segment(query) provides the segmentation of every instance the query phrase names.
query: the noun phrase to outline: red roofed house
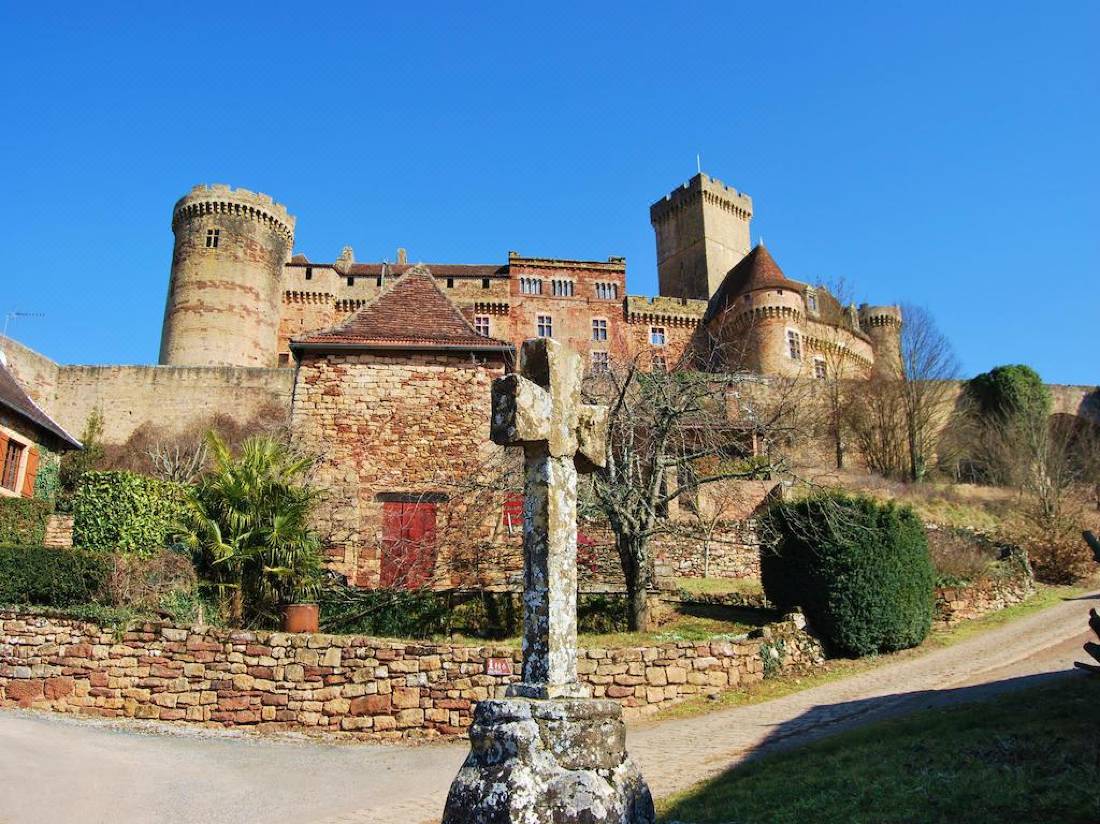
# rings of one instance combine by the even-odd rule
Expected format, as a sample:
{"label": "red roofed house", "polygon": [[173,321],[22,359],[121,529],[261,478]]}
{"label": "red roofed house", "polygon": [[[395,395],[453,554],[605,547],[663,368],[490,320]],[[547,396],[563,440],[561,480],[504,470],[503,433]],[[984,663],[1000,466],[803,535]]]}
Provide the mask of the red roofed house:
{"label": "red roofed house", "polygon": [[[292,428],[304,447],[323,455],[316,482],[328,491],[321,524],[332,567],[357,587],[458,586],[464,573],[454,561],[465,543],[478,544],[480,529],[499,527],[498,506],[471,513],[468,497],[455,492],[489,461],[494,448],[488,438],[491,381],[504,373],[514,357],[514,345],[478,333],[445,295],[426,266],[411,268],[341,324],[292,339],[289,345],[298,365],[292,404]],[[462,533],[453,535],[446,526],[461,507]]]}
{"label": "red roofed house", "polygon": [[48,460],[55,460],[60,452],[81,448],[81,444],[61,427],[30,398],[9,370],[4,356],[0,352],[0,497],[33,497],[39,465]]}

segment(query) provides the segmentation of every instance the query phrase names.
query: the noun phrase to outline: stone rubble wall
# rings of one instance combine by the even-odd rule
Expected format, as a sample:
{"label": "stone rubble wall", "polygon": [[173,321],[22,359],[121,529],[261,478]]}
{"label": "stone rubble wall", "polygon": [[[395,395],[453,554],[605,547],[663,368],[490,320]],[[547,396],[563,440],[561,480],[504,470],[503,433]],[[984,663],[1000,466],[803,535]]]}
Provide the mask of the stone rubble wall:
{"label": "stone rubble wall", "polygon": [[1032,578],[1023,576],[1007,577],[983,579],[965,586],[953,587],[936,587],[934,621],[939,626],[951,626],[966,620],[974,619],[1024,601],[1035,591]]}
{"label": "stone rubble wall", "polygon": [[[0,611],[0,706],[19,706],[110,717],[126,717],[275,730],[312,730],[385,739],[464,734],[476,701],[500,697],[517,676],[489,674],[489,670],[520,672],[520,650],[508,647],[424,644],[355,636],[308,635],[145,624],[117,633],[84,621]],[[804,629],[799,615],[765,628],[761,636],[702,642],[673,642],[642,648],[581,650],[578,664],[582,680],[592,686],[594,695],[619,700],[627,718],[648,715],[698,695],[716,693],[785,670],[810,666],[822,660],[821,647]]]}
{"label": "stone rubble wall", "polygon": [[44,546],[50,548],[71,548],[73,543],[74,515],[60,514],[50,514],[47,520],[43,542]]}

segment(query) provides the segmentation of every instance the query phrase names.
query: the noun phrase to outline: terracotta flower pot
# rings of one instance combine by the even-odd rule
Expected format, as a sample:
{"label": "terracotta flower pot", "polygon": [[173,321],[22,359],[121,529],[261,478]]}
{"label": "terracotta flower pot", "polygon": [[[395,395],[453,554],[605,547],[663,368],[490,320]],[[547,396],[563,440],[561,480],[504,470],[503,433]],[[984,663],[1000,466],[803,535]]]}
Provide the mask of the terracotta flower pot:
{"label": "terracotta flower pot", "polygon": [[283,631],[291,633],[317,633],[319,629],[319,604],[290,604],[283,607]]}

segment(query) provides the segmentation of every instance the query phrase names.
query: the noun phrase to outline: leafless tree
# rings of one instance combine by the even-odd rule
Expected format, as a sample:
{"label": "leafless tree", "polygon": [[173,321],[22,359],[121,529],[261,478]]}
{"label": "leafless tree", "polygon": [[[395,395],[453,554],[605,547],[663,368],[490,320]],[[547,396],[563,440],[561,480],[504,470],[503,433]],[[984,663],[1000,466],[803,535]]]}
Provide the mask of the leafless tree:
{"label": "leafless tree", "polygon": [[859,367],[855,354],[846,343],[851,331],[850,310],[848,306],[852,300],[852,291],[845,278],[839,277],[822,282],[818,287],[816,296],[817,312],[813,336],[814,358],[812,377],[818,382],[824,402],[824,418],[837,470],[844,468],[845,458],[846,412],[852,400],[852,375]]}
{"label": "leafless tree", "polygon": [[648,622],[647,591],[653,582],[652,536],[671,529],[667,516],[670,503],[691,497],[702,488],[725,481],[754,478],[786,468],[780,447],[788,432],[790,412],[798,406],[782,390],[787,387],[764,386],[760,378],[742,374],[686,368],[689,363],[698,368],[701,359],[695,353],[667,372],[644,372],[636,360],[610,366],[607,370],[592,375],[585,386],[592,399],[608,403],[610,410],[606,469],[593,474],[581,505],[604,516],[610,526],[624,574],[631,630],[644,629]]}
{"label": "leafless tree", "polygon": [[904,414],[909,478],[916,483],[924,479],[936,445],[936,437],[942,426],[948,399],[954,390],[952,383],[958,376],[959,367],[950,342],[938,327],[930,313],[922,307],[911,305],[902,305],[901,357],[899,378]]}

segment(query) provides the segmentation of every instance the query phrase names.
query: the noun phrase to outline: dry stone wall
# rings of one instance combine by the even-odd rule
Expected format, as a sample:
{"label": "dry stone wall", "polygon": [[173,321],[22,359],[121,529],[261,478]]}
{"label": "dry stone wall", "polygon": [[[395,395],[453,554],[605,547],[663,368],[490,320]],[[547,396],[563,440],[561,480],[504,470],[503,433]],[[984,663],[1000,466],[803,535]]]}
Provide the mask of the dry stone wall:
{"label": "dry stone wall", "polygon": [[[520,670],[520,650],[503,646],[469,646],[404,642],[367,637],[273,633],[143,624],[118,634],[88,622],[0,611],[0,706],[32,707],[110,717],[128,717],[274,730],[308,729],[378,738],[400,738],[463,734],[470,722],[474,702],[501,696]],[[620,700],[627,718],[651,714],[695,696],[714,693],[761,679],[768,673],[808,666],[823,660],[819,644],[805,632],[799,615],[766,628],[760,637],[669,643],[642,648],[581,650],[578,665],[580,676],[596,696]]]}
{"label": "dry stone wall", "polygon": [[942,626],[951,626],[965,620],[970,620],[1024,601],[1034,592],[1033,580],[1029,577],[1003,577],[983,579],[965,586],[951,587],[937,587],[935,594],[935,622]]}

